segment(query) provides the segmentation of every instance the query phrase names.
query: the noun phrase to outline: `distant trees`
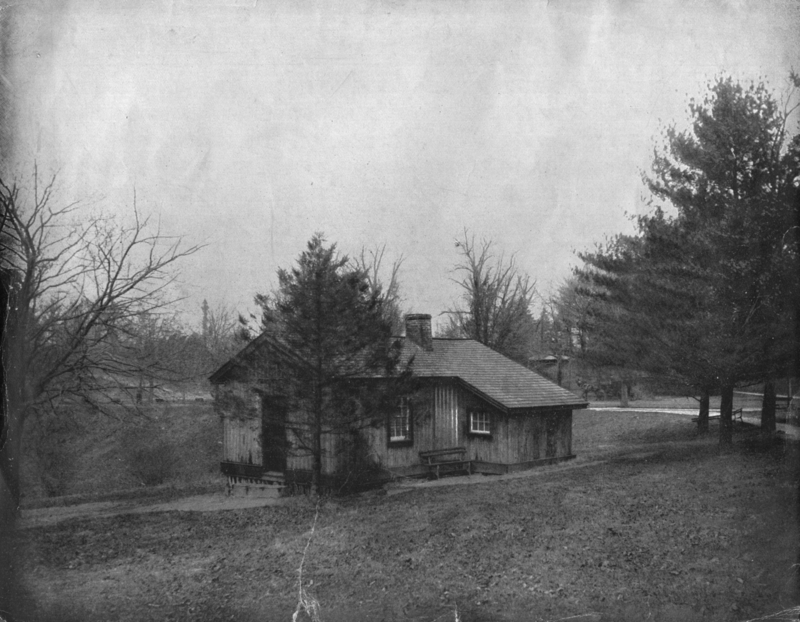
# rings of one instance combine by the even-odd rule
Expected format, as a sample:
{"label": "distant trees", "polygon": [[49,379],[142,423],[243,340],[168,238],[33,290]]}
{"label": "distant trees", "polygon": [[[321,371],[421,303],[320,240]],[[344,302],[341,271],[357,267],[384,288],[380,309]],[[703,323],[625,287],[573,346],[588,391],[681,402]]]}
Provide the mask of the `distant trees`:
{"label": "distant trees", "polygon": [[[720,442],[731,443],[733,389],[737,384],[769,381],[789,373],[796,350],[796,316],[800,286],[797,180],[800,169],[800,136],[790,137],[786,124],[797,106],[780,106],[762,83],[745,86],[725,77],[715,80],[703,102],[690,102],[691,130],[682,132],[667,127],[664,144],[655,150],[652,173],[644,179],[656,200],[663,200],[666,206],[638,219],[636,236],[619,236],[592,252],[580,254],[585,264],[577,273],[592,288],[597,301],[592,338],[610,355],[646,370],[677,375],[701,392],[706,400],[711,389],[722,394]],[[763,428],[774,428],[774,413],[765,412]],[[793,87],[800,88],[800,80],[792,74]]]}
{"label": "distant trees", "polygon": [[563,366],[569,361],[575,362],[586,357],[589,344],[587,339],[592,300],[581,293],[578,279],[574,277],[566,280],[548,297],[541,300],[541,311],[537,320],[533,345],[534,349],[543,354],[556,357],[556,381],[561,386]]}
{"label": "distant trees", "polygon": [[526,364],[535,328],[531,307],[535,291],[535,282],[519,268],[513,255],[507,258],[503,254],[495,255],[494,244],[486,239],[476,246],[475,238],[465,231],[462,238],[455,240],[462,259],[454,268],[461,277],[455,280],[462,290],[462,305],[450,311],[450,325],[447,333],[473,339],[521,363]]}
{"label": "distant trees", "polygon": [[372,424],[376,416],[382,417],[394,403],[391,383],[367,392],[358,392],[363,381],[376,378],[399,378],[399,352],[392,348],[392,302],[397,294],[396,286],[387,292],[365,268],[364,258],[355,262],[338,253],[335,244],[327,245],[323,234],[315,234],[292,268],[278,270],[278,289],[270,296],[259,296],[256,300],[262,306],[265,329],[279,338],[297,356],[296,360],[287,360],[291,381],[286,383],[294,412],[308,412],[309,423],[294,430],[302,449],[310,453],[313,461],[312,488],[319,493],[321,482],[323,448],[322,437],[326,434],[349,434],[362,427]]}
{"label": "distant trees", "polygon": [[403,262],[402,256],[391,264],[388,268],[388,278],[384,278],[384,261],[386,246],[370,248],[369,250],[363,247],[358,257],[353,261],[353,266],[364,274],[372,293],[383,297],[382,309],[386,320],[390,322],[394,334],[399,335],[404,327],[404,317],[400,292],[399,272]]}
{"label": "distant trees", "polygon": [[173,269],[180,260],[198,251],[198,246],[184,247],[179,239],[166,237],[140,217],[134,206],[131,224],[121,224],[100,217],[79,221],[77,204],[57,205],[54,195],[55,177],[42,184],[35,168],[30,188],[0,178],[0,273],[8,301],[2,351],[5,380],[5,408],[0,442],[3,472],[14,494],[19,495],[20,442],[26,420],[33,414],[51,412],[76,404],[102,409],[105,404],[118,400],[132,378],[139,378],[143,362],[122,355],[122,346],[139,320],[163,309],[168,302],[165,292],[175,276]]}
{"label": "distant trees", "polygon": [[203,313],[201,339],[202,337],[202,345],[207,357],[204,373],[209,373],[224,363],[240,349],[243,341],[239,335],[240,327],[239,316],[231,306],[221,302],[210,307],[205,299],[201,308]]}

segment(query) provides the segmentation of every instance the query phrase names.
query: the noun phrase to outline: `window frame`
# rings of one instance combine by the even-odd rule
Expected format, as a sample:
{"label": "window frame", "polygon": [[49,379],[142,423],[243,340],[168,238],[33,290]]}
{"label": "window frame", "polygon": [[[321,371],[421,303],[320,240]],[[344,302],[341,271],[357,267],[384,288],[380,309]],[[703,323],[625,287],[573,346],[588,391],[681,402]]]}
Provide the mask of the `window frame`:
{"label": "window frame", "polygon": [[[467,410],[467,432],[468,436],[475,438],[491,439],[493,435],[494,423],[494,419],[491,412],[487,409],[481,409],[475,408]],[[481,424],[481,427],[485,425],[486,429],[480,429],[473,424],[477,422]],[[480,418],[478,421],[476,417]]]}
{"label": "window frame", "polygon": [[[409,397],[403,396],[398,399],[392,411],[387,418],[387,447],[407,447],[413,445],[413,414],[412,401]],[[392,436],[393,429],[401,419],[405,419],[406,433],[404,436]]]}

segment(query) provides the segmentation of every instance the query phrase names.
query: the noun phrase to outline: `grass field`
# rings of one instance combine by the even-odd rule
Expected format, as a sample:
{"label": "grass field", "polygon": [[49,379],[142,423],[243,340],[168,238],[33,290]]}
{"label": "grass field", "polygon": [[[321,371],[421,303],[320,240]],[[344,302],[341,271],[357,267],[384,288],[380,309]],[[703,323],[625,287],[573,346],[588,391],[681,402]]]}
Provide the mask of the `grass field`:
{"label": "grass field", "polygon": [[550,467],[520,478],[487,477],[465,486],[414,487],[400,494],[374,495],[321,501],[314,533],[315,503],[302,497],[274,507],[211,513],[174,512],[77,519],[19,532],[16,544],[29,605],[25,620],[93,621],[108,620],[290,620],[297,600],[297,570],[309,541],[303,572],[306,590],[320,602],[323,621],[408,620],[423,622],[453,620],[456,609],[462,621],[554,621],[584,614],[599,621],[745,621],[797,604],[797,449],[793,443],[762,446],[757,435],[740,428],[733,451],[720,452],[713,437],[697,437],[689,417],[609,411],[576,413],[573,436],[578,458],[560,468]]}

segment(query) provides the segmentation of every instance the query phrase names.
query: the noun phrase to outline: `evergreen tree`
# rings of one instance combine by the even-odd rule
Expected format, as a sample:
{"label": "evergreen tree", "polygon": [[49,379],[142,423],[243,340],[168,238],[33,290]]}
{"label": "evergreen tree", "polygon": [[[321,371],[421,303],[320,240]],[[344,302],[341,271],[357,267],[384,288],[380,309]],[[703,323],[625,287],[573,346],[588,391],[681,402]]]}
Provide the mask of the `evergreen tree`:
{"label": "evergreen tree", "polygon": [[[664,145],[656,150],[652,175],[645,179],[655,198],[664,200],[674,216],[659,209],[639,219],[637,235],[615,238],[608,246],[584,255],[583,279],[597,286],[605,305],[598,306],[593,341],[599,351],[649,370],[678,375],[703,392],[706,413],[708,391],[718,389],[722,394],[720,442],[731,443],[733,390],[736,385],[771,380],[787,372],[796,347],[795,315],[799,300],[797,236],[791,235],[798,215],[793,203],[800,150],[797,136],[790,140],[786,128],[792,107],[781,108],[763,84],[742,85],[729,78],[719,78],[702,102],[690,102],[691,129],[683,132],[667,128]],[[764,427],[770,427],[767,407]],[[795,88],[800,85],[793,74]]]}
{"label": "evergreen tree", "polygon": [[[315,234],[292,269],[278,271],[279,288],[272,298],[260,297],[267,329],[277,335],[297,356],[297,361],[291,365],[292,410],[307,413],[310,422],[294,431],[303,450],[310,452],[313,460],[312,488],[319,493],[322,484],[323,435],[350,435],[359,428],[374,424],[393,403],[395,381],[406,377],[398,373],[399,350],[392,347],[392,321],[386,311],[387,299],[382,289],[369,279],[366,272],[337,251],[335,244],[327,245],[323,234]],[[382,378],[369,392],[361,390],[366,381]]]}

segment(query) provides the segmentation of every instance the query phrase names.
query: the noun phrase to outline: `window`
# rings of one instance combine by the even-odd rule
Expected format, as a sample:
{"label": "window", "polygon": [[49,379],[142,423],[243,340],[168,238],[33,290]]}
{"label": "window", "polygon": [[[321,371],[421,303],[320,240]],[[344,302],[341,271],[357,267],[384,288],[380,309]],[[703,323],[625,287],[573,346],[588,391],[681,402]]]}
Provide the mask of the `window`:
{"label": "window", "polygon": [[404,397],[399,399],[394,410],[389,418],[388,425],[388,440],[390,444],[408,444],[412,442],[411,429],[412,423],[410,401],[408,398]]}
{"label": "window", "polygon": [[491,422],[490,413],[483,411],[470,411],[469,416],[469,434],[491,436]]}

